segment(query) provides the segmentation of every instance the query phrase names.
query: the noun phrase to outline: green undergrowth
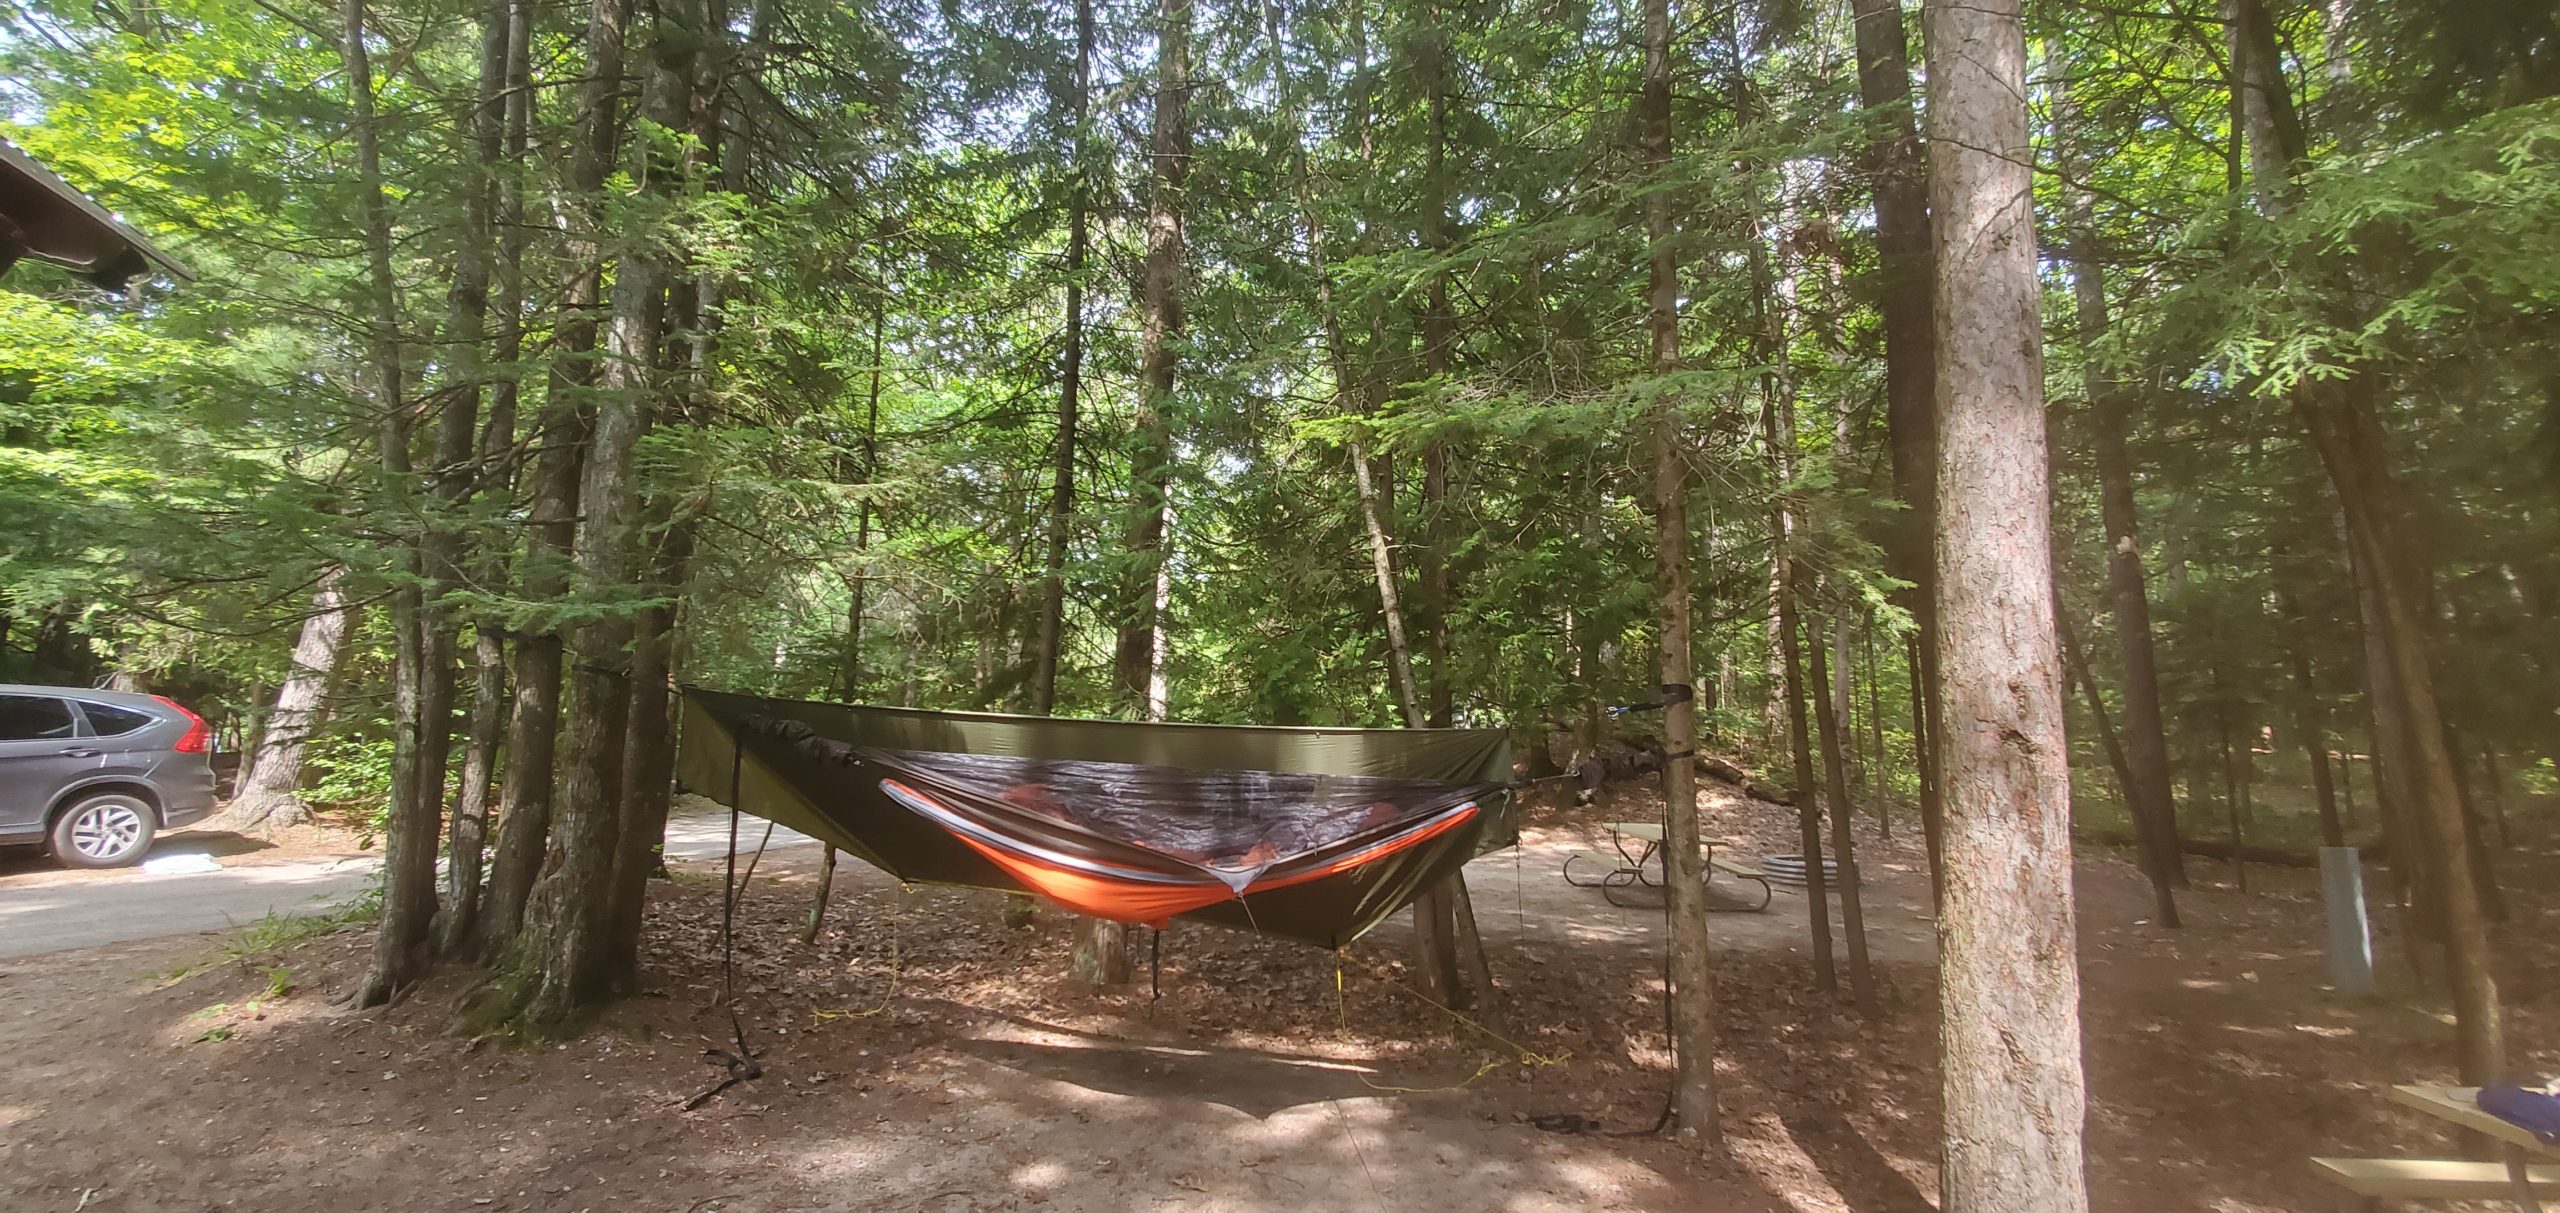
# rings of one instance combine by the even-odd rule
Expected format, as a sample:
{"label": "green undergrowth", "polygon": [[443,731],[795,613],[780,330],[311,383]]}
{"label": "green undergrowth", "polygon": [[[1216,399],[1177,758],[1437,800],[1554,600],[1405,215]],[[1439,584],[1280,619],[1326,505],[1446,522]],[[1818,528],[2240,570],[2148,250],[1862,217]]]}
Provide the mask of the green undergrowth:
{"label": "green undergrowth", "polygon": [[255,970],[281,993],[293,987],[291,969],[283,963],[283,954],[307,942],[334,934],[374,926],[380,915],[379,885],[370,886],[354,900],[342,906],[307,914],[286,914],[272,912],[225,935],[208,955],[165,973],[163,982],[174,983],[221,966],[236,965]]}

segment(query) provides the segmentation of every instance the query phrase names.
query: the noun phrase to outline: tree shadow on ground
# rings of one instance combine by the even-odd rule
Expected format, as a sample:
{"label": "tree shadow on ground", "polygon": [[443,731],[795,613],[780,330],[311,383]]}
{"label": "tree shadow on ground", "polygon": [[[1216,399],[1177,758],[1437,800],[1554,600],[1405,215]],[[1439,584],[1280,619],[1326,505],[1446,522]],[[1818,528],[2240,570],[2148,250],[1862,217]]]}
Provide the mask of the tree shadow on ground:
{"label": "tree shadow on ground", "polygon": [[1853,1121],[1833,1108],[1814,1106],[1780,1114],[1780,1120],[1792,1138],[1837,1193],[1864,1195],[1865,1199],[1852,1202],[1853,1213],[1933,1213],[1936,1207],[1903,1171],[1898,1170]]}

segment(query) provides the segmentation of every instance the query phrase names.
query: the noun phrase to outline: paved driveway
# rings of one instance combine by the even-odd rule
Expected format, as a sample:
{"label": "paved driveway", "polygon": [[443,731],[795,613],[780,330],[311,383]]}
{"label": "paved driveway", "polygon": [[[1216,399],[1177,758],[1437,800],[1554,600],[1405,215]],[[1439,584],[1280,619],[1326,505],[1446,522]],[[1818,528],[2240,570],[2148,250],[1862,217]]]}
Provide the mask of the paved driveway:
{"label": "paved driveway", "polygon": [[[234,835],[179,832],[158,841],[144,868],[77,872],[58,868],[31,850],[0,853],[0,959],[140,939],[234,929],[269,915],[318,912],[353,899],[373,880],[381,862],[377,853],[278,860],[241,853]],[[665,852],[673,861],[716,861],[726,854],[730,818],[723,812],[679,815],[668,823]],[[739,823],[739,851],[752,854],[765,832],[763,820],[743,817]],[[767,851],[817,845],[806,836],[776,826]]]}

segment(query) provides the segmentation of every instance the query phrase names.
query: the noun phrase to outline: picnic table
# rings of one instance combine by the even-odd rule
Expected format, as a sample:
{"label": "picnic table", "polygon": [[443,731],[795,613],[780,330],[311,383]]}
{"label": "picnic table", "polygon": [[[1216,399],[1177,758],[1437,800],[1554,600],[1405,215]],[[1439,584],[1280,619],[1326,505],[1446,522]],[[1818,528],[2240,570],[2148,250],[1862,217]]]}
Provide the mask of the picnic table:
{"label": "picnic table", "polygon": [[[1655,822],[1606,822],[1616,859],[1585,852],[1569,853],[1562,866],[1565,880],[1576,887],[1599,888],[1612,904],[1620,904],[1615,891],[1635,886],[1662,888],[1667,884],[1664,826]],[[1773,897],[1773,888],[1759,868],[1715,853],[1718,846],[1732,848],[1741,845],[1737,839],[1709,835],[1701,838],[1705,852],[1705,882],[1711,886],[1719,870],[1739,881],[1757,882],[1762,890],[1756,904],[1721,906],[1710,902],[1708,909],[1721,912],[1757,912],[1766,909]],[[1576,877],[1576,861],[1605,869],[1595,877]]]}
{"label": "picnic table", "polygon": [[2393,1102],[2496,1140],[2505,1148],[2503,1162],[2433,1159],[2312,1158],[2315,1173],[2349,1191],[2362,1208],[2372,1209],[2385,1199],[2446,1200],[2509,1200],[2526,1213],[2541,1213],[2541,1197],[2560,1198],[2560,1166],[2530,1165],[2531,1156],[2560,1158],[2560,1148],[2547,1144],[2530,1132],[2478,1108],[2477,1088],[2432,1084],[2400,1084],[2390,1093]]}

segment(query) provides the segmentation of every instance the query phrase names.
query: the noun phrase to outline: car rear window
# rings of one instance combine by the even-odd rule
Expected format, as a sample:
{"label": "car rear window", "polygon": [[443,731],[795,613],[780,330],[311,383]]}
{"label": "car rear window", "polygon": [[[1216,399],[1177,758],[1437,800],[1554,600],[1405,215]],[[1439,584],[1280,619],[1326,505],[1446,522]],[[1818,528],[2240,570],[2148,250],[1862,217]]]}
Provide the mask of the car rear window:
{"label": "car rear window", "polygon": [[67,702],[57,698],[19,695],[0,695],[0,741],[40,740],[73,737],[75,733],[72,712]]}
{"label": "car rear window", "polygon": [[93,734],[103,737],[120,736],[137,730],[151,723],[154,718],[146,713],[128,708],[86,701],[82,701],[80,706],[87,718]]}

